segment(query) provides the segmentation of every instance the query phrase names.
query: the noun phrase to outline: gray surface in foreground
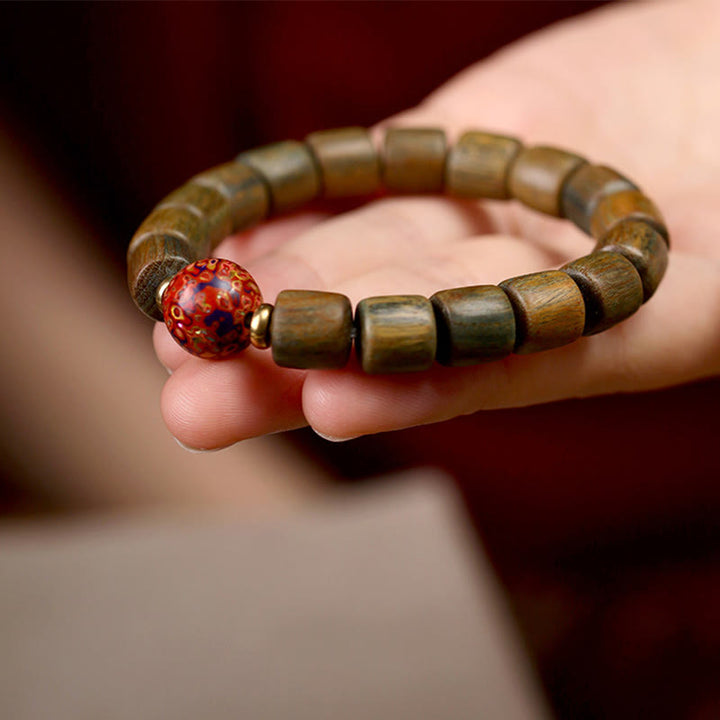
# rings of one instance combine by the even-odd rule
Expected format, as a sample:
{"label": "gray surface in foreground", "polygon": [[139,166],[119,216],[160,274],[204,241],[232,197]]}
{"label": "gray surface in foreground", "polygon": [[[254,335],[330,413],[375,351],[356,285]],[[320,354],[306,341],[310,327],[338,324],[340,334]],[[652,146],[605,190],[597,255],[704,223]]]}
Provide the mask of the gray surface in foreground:
{"label": "gray surface in foreground", "polygon": [[501,718],[505,720],[547,717],[501,602],[499,591],[485,561],[472,551],[455,499],[441,483],[426,479],[344,497],[283,520],[248,523],[225,518],[212,520],[150,519],[83,522],[51,528],[13,526],[0,532],[0,717],[16,720],[112,720],[341,719]]}

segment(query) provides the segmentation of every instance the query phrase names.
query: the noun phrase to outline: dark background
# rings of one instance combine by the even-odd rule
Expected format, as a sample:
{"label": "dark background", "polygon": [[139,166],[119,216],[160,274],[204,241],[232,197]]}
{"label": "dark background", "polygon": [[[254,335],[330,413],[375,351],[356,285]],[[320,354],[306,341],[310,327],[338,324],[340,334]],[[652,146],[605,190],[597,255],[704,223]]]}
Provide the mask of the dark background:
{"label": "dark background", "polygon": [[[301,430],[288,437],[351,482],[397,467],[441,465],[457,478],[478,529],[496,564],[559,717],[720,717],[720,621],[717,613],[720,584],[718,516],[720,497],[716,410],[720,384],[709,381],[661,392],[558,403],[542,407],[485,413],[438,425],[332,446]],[[197,171],[231,158],[242,149],[324,128],[351,124],[370,125],[413,104],[461,69],[517,38],[558,19],[593,9],[601,3],[571,2],[458,3],[454,2],[268,3],[8,3],[0,5],[0,109],[16,140],[29,146],[58,189],[89,220],[121,275],[127,239],[156,200]],[[6,467],[6,487],[17,485]]]}

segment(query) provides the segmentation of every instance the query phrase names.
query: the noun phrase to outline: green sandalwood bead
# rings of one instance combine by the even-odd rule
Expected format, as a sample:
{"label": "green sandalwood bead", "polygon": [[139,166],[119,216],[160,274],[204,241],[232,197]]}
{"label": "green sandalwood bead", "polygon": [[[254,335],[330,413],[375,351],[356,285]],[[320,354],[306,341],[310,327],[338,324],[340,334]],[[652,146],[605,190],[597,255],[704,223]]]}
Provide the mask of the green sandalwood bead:
{"label": "green sandalwood bead", "polygon": [[602,239],[617,224],[626,220],[640,220],[653,227],[665,240],[669,244],[669,234],[662,215],[652,200],[638,190],[627,190],[603,198],[597,205],[591,218],[590,229],[591,235],[596,239]]}
{"label": "green sandalwood bead", "polygon": [[616,224],[596,245],[594,252],[608,251],[622,255],[633,264],[641,279],[643,290],[644,301],[648,300],[655,292],[666,271],[668,263],[668,250],[666,242],[656,229],[644,222],[633,220],[626,220]]}
{"label": "green sandalwood bead", "polygon": [[156,207],[143,222],[133,237],[128,248],[129,252],[133,251],[138,245],[148,237],[165,235],[176,237],[189,248],[196,257],[201,257],[209,251],[206,222],[203,217],[190,208],[182,206],[178,207]]}
{"label": "green sandalwood bead", "polygon": [[500,286],[506,293],[512,304],[516,321],[516,336],[515,353],[526,354],[554,348],[573,342],[582,336],[585,323],[585,305],[583,297],[576,283],[564,271],[552,270],[520,276],[503,281]]}
{"label": "green sandalwood bead", "polygon": [[356,333],[356,349],[364,372],[372,374],[408,372],[426,370],[433,364],[437,344],[435,318],[430,301],[422,296],[410,295],[368,297],[358,304],[355,317]]}
{"label": "green sandalwood bead", "polygon": [[282,141],[242,153],[236,158],[237,162],[247,165],[255,170],[265,181],[270,191],[272,212],[276,214],[295,209],[306,202],[317,197],[320,191],[320,176],[313,157],[309,149],[304,143],[296,141]]}
{"label": "green sandalwood bead", "polygon": [[516,138],[476,131],[470,131],[463,134],[458,141],[448,152],[445,175],[446,193],[459,197],[505,199],[510,197],[507,185],[508,174],[512,163],[522,147],[522,143]]}
{"label": "green sandalwood bead", "polygon": [[564,183],[571,174],[587,161],[583,157],[557,148],[544,146],[535,146],[522,149],[511,166],[508,183],[511,195],[527,206],[549,215],[561,216],[561,196]]}
{"label": "green sandalwood bead", "polygon": [[443,190],[447,145],[445,133],[442,129],[420,128],[387,128],[385,135],[383,157],[383,176],[385,187],[390,191],[406,193],[435,193]]}
{"label": "green sandalwood bead", "polygon": [[347,364],[351,348],[353,326],[352,311],[349,299],[343,295],[336,293],[301,290],[285,290],[279,293],[270,320],[269,332],[270,344],[274,361],[278,366],[304,369],[341,368]]}
{"label": "green sandalwood bead", "polygon": [[380,188],[381,184],[379,156],[366,129],[358,127],[350,127],[316,132],[308,135],[305,141],[311,150],[320,169],[323,196],[328,197],[344,197],[373,194]]}
{"label": "green sandalwood bead", "polygon": [[210,248],[214,247],[218,242],[231,233],[233,228],[229,198],[216,187],[187,183],[163,199],[158,205],[158,209],[180,207],[189,209],[203,220],[207,241]]}
{"label": "green sandalwood bead", "polygon": [[128,274],[128,285],[135,304],[146,316],[154,320],[162,320],[163,316],[157,304],[156,295],[159,286],[198,258],[192,248],[181,238],[176,235],[157,232],[153,234],[147,234],[129,248],[127,256]]}
{"label": "green sandalwood bead", "polygon": [[270,200],[268,190],[263,180],[257,173],[247,166],[237,162],[228,162],[204,172],[192,178],[189,184],[213,188],[219,192],[228,200],[231,223],[231,232],[237,232],[251,227],[265,219],[268,213]]}
{"label": "green sandalwood bead", "polygon": [[448,366],[464,366],[504,357],[512,352],[515,344],[515,320],[512,306],[507,296],[500,288],[490,285],[450,289],[437,292],[430,299],[434,309],[437,328],[437,361]]}
{"label": "green sandalwood bead", "polygon": [[600,200],[615,193],[630,190],[638,190],[632,182],[609,167],[587,164],[580,167],[571,175],[563,186],[561,202],[562,215],[571,221],[585,233],[590,234],[590,223],[594,212]]}
{"label": "green sandalwood bead", "polygon": [[601,252],[588,255],[567,264],[562,268],[578,285],[585,301],[585,323],[583,335],[591,335],[601,332],[624,320],[636,312],[643,302],[643,290],[640,277],[631,262],[621,255],[613,252]]}

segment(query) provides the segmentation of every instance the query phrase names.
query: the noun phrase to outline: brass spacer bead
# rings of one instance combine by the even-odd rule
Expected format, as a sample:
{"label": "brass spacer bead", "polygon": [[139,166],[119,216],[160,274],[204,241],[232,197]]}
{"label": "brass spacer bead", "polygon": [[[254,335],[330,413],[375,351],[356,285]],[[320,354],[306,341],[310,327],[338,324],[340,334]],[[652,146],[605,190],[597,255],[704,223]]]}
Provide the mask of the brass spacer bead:
{"label": "brass spacer bead", "polygon": [[169,277],[162,281],[158,286],[156,292],[156,304],[162,313],[162,302],[163,296],[173,277]]}
{"label": "brass spacer bead", "polygon": [[270,347],[271,341],[269,329],[273,309],[273,305],[268,303],[264,303],[253,312],[250,325],[250,341],[253,346],[260,349],[266,349]]}

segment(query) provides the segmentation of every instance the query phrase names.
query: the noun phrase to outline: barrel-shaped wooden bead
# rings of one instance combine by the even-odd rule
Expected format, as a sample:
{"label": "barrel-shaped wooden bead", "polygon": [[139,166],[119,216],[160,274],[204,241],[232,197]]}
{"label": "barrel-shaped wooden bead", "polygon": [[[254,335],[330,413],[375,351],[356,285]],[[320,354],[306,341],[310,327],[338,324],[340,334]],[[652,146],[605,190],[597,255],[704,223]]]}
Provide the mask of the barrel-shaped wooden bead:
{"label": "barrel-shaped wooden bead", "polygon": [[156,304],[155,294],[159,285],[183,267],[208,253],[207,228],[205,219],[189,208],[181,207],[158,207],[154,209],[137,230],[130,243],[127,256],[128,266],[128,282],[133,298],[140,309],[148,316],[160,320],[162,316]]}
{"label": "barrel-shaped wooden bead", "polygon": [[342,197],[366,195],[374,193],[380,188],[381,182],[379,155],[367,130],[359,127],[349,127],[316,132],[308,135],[305,141],[310,148],[320,169],[322,192],[325,197]]}
{"label": "barrel-shaped wooden bead", "polygon": [[305,369],[340,368],[347,364],[351,348],[353,327],[352,311],[349,299],[343,295],[335,293],[301,290],[286,290],[279,293],[270,320],[270,343],[274,361],[278,366]]}
{"label": "barrel-shaped wooden bead", "polygon": [[573,342],[582,336],[585,323],[585,303],[577,284],[564,272],[557,270],[551,270],[515,277],[502,282],[500,286],[506,292],[514,310],[516,322],[516,334],[515,353],[526,354],[554,348]]}
{"label": "barrel-shaped wooden bead", "polygon": [[592,215],[590,226],[591,236],[598,240],[602,239],[617,224],[625,220],[640,220],[650,225],[669,243],[669,234],[662,215],[652,200],[638,190],[628,190],[607,196],[599,202]]}
{"label": "barrel-shaped wooden bead", "polygon": [[180,207],[188,209],[201,218],[204,224],[204,230],[209,249],[214,247],[218,242],[231,233],[233,229],[229,199],[215,187],[187,183],[163,199],[158,205],[159,209]]}
{"label": "barrel-shaped wooden bead", "polygon": [[430,193],[443,191],[447,148],[447,142],[444,130],[431,128],[388,128],[385,134],[383,153],[383,178],[385,186],[390,191],[406,193]]}
{"label": "barrel-shaped wooden bead", "polygon": [[615,225],[596,245],[595,252],[606,251],[622,255],[633,264],[641,279],[643,290],[643,301],[647,301],[655,292],[666,271],[668,263],[668,250],[666,242],[656,230],[645,222],[633,220],[626,220]]}
{"label": "barrel-shaped wooden bead", "polygon": [[430,301],[422,296],[410,295],[368,297],[358,304],[355,317],[356,333],[356,349],[363,369],[366,373],[375,374],[409,372],[427,370],[432,364],[436,354],[437,340],[435,318]]}
{"label": "barrel-shaped wooden bead", "polygon": [[164,318],[157,302],[157,290],[161,284],[172,277],[186,266],[198,259],[195,253],[181,237],[165,233],[157,233],[146,236],[137,243],[129,248],[127,259],[128,267],[128,283],[132,298],[139,309],[151,319],[160,321]]}
{"label": "barrel-shaped wooden bead", "polygon": [[239,162],[248,165],[261,175],[270,190],[272,213],[279,213],[294,209],[318,196],[320,189],[320,181],[319,172],[309,148],[304,143],[290,140],[271,144],[242,153],[235,159]]}
{"label": "barrel-shaped wooden bead", "polygon": [[567,264],[562,269],[577,283],[585,302],[585,323],[583,335],[591,335],[601,332],[624,320],[636,312],[643,303],[643,290],[640,278],[632,263],[620,254],[609,252],[589,254]]}
{"label": "barrel-shaped wooden bead", "polygon": [[637,190],[636,186],[629,180],[611,168],[599,165],[587,164],[579,167],[568,179],[564,185],[561,199],[562,215],[571,221],[585,233],[590,234],[590,222],[596,207],[603,198],[618,192],[629,190]]}
{"label": "barrel-shaped wooden bead", "polygon": [[507,296],[499,287],[489,285],[441,290],[430,298],[435,314],[437,329],[437,361],[444,365],[457,367],[471,365],[504,357],[512,352],[515,344],[515,319],[512,306]]}
{"label": "barrel-shaped wooden bead", "polygon": [[477,131],[470,131],[463,134],[455,145],[448,151],[446,164],[445,185],[447,193],[459,197],[505,199],[510,196],[507,185],[510,166],[522,147],[521,142],[516,138]]}
{"label": "barrel-shaped wooden bead", "polygon": [[130,243],[128,250],[130,252],[148,237],[168,235],[178,238],[183,243],[198,257],[206,254],[209,250],[206,222],[203,217],[188,207],[160,207],[155,208],[146,218],[137,230]]}
{"label": "barrel-shaped wooden bead", "polygon": [[[222,194],[228,200],[231,232],[237,232],[251,227],[262,221],[268,215],[269,207],[269,195],[268,190],[262,178],[254,171],[246,165],[236,162],[229,162],[210,169],[192,178],[189,184],[212,188]],[[212,248],[216,243],[211,243]]]}
{"label": "barrel-shaped wooden bead", "polygon": [[535,146],[521,150],[511,167],[508,181],[508,185],[511,195],[527,206],[552,216],[561,216],[561,196],[564,183],[586,160],[579,155],[553,147]]}

